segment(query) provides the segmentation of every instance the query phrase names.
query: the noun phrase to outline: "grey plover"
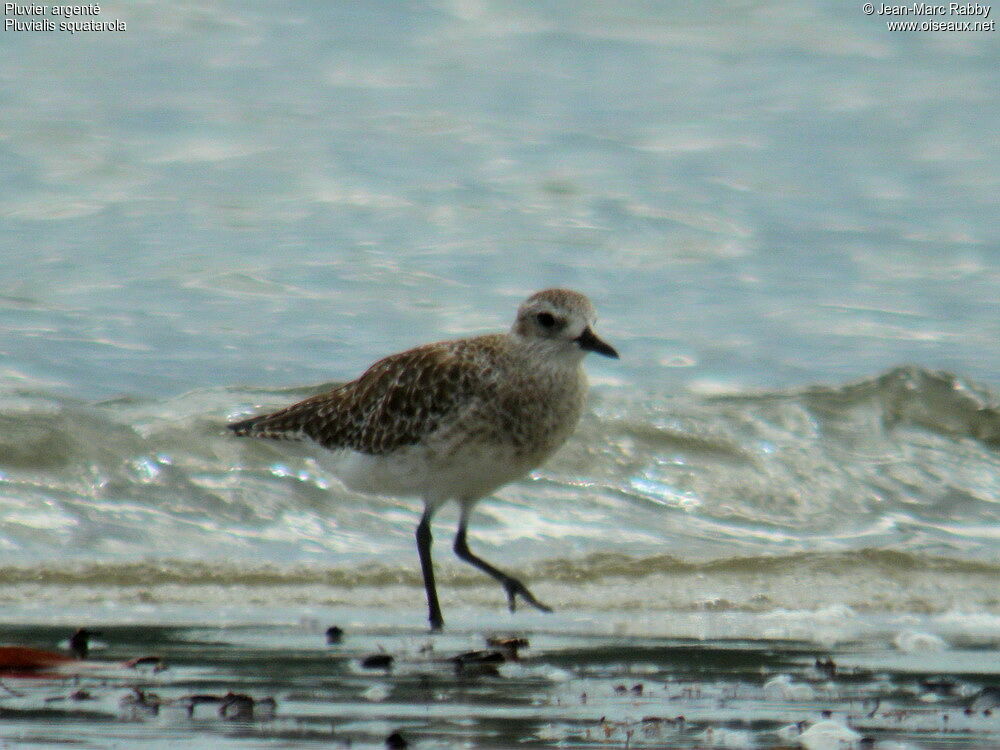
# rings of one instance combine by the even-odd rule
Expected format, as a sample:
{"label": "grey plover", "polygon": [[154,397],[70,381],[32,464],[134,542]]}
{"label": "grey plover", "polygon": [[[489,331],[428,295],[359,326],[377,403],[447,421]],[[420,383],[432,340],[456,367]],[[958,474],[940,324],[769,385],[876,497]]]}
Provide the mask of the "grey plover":
{"label": "grey plover", "polygon": [[476,502],[542,464],[568,438],[578,421],[585,402],[587,383],[581,360],[589,351],[617,359],[618,352],[594,333],[595,310],[586,296],[566,289],[548,289],[534,294],[521,304],[510,332],[426,344],[377,361],[357,379],[283,409],[227,425],[239,436],[310,441],[330,451],[333,471],[348,488],[362,493],[422,497],[425,509],[415,532],[432,629],[441,629],[443,620],[436,591],[431,554],[431,518],[449,500],[457,500],[461,511],[453,548],[458,557],[495,578],[504,588],[512,612],[518,596],[541,611],[549,611],[522,582],[470,552],[466,538],[469,516]]}

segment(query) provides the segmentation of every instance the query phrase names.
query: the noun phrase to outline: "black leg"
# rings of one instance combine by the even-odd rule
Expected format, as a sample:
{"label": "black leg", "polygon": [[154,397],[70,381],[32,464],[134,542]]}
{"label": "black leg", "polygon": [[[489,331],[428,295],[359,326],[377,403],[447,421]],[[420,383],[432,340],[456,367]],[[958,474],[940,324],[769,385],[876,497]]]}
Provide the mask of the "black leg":
{"label": "black leg", "polygon": [[431,554],[431,548],[432,536],[430,528],[431,513],[426,509],[416,530],[417,545],[429,609],[429,618],[431,629],[436,631],[441,629],[444,623],[439,604],[436,589]]}
{"label": "black leg", "polygon": [[516,611],[516,595],[520,595],[527,603],[544,612],[552,612],[551,608],[538,601],[527,588],[519,580],[500,570],[472,553],[468,547],[466,539],[467,515],[466,509],[463,505],[460,519],[459,528],[455,538],[454,551],[459,558],[483,571],[502,584],[506,592],[510,611]]}

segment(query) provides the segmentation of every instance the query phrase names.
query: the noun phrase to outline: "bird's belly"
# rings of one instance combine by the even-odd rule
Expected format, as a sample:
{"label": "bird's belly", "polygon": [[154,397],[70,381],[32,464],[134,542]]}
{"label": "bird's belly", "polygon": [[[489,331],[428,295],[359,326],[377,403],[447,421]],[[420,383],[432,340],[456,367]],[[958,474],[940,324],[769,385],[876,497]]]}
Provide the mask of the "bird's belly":
{"label": "bird's belly", "polygon": [[432,501],[442,501],[450,499],[476,499],[491,493],[503,485],[523,477],[540,462],[528,460],[505,447],[471,444],[446,453],[433,450],[421,445],[409,446],[387,455],[373,455],[350,451],[343,451],[333,455],[333,469],[343,484],[352,490],[369,494],[404,496],[419,496]]}

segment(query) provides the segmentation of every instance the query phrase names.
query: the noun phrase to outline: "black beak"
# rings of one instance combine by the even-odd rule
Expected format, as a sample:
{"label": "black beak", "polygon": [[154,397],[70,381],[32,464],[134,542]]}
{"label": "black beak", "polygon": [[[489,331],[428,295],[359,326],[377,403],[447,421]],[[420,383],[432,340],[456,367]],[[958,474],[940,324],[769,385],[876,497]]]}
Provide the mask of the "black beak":
{"label": "black beak", "polygon": [[587,351],[591,351],[613,359],[618,359],[620,354],[611,346],[596,336],[588,325],[584,330],[575,340],[582,349]]}

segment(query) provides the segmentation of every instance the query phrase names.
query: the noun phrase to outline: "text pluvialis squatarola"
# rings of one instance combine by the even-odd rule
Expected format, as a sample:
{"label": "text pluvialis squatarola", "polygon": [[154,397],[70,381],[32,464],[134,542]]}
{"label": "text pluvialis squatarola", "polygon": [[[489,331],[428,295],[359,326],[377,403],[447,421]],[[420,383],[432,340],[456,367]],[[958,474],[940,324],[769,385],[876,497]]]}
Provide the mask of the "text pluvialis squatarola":
{"label": "text pluvialis squatarola", "polygon": [[536,293],[520,305],[511,332],[432,343],[378,360],[358,379],[278,411],[228,425],[239,436],[312,441],[331,452],[334,472],[348,488],[365,493],[421,497],[426,507],[415,533],[433,630],[444,625],[435,586],[431,555],[431,517],[449,499],[460,503],[460,520],[453,548],[458,557],[489,574],[503,585],[512,612],[518,596],[540,610],[549,611],[520,581],[470,552],[466,539],[469,515],[476,502],[506,484],[525,476],[561,446],[575,428],[585,402],[587,383],[581,360],[590,351],[617,359],[617,351],[593,333],[594,309],[587,297],[571,290],[551,289]]}

